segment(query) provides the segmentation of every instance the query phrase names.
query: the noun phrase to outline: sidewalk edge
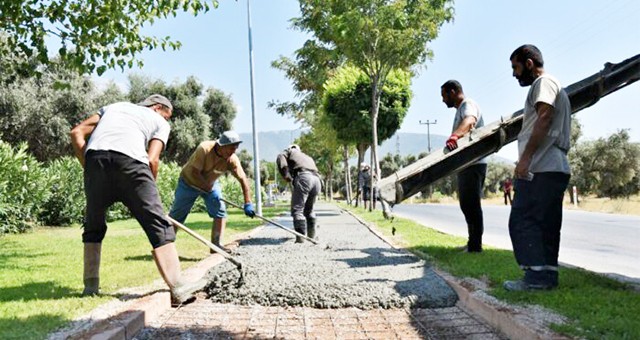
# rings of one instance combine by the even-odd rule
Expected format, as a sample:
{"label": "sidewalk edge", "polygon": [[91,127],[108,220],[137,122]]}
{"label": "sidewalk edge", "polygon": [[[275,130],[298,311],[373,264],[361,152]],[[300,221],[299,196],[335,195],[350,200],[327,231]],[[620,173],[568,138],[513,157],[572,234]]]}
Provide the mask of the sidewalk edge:
{"label": "sidewalk edge", "polygon": [[[532,326],[536,321],[526,320],[527,316],[521,314],[517,311],[504,305],[499,306],[488,302],[486,298],[482,299],[477,295],[484,295],[489,296],[485,292],[476,290],[472,291],[462,284],[461,280],[445,271],[433,267],[434,271],[441,277],[452,287],[459,297],[458,305],[469,311],[503,334],[511,339],[535,340],[550,339],[571,339],[558,334],[547,328],[541,329],[541,325]],[[341,207],[338,207],[341,211],[349,214],[369,229],[372,233],[395,249],[409,251],[398,245],[378,231],[369,223],[350,211]]]}

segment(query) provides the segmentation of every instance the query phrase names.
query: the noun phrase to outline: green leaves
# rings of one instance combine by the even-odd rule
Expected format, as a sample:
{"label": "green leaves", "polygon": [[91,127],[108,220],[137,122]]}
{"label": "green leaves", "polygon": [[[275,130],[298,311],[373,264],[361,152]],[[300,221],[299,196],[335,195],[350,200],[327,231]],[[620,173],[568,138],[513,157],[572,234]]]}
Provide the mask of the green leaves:
{"label": "green leaves", "polygon": [[[343,142],[356,144],[363,143],[372,144],[372,121],[370,113],[371,103],[371,81],[365,73],[353,66],[347,66],[340,69],[325,85],[323,108],[337,134],[338,139]],[[412,94],[410,89],[411,83],[411,73],[395,69],[388,77],[387,81],[381,92],[379,115],[377,125],[380,143],[391,137],[400,126],[407,112]]]}
{"label": "green leaves", "polygon": [[[178,12],[187,11],[195,15],[206,12],[219,4],[216,0],[169,0],[157,1],[141,0],[121,1],[99,0],[55,0],[43,2],[26,0],[3,0],[0,4],[0,30],[5,36],[5,45],[0,50],[0,59],[22,57],[33,58],[43,65],[50,64],[45,38],[52,39],[63,46],[58,50],[61,64],[65,67],[81,74],[90,73],[96,71],[99,75],[110,69],[130,67],[142,64],[138,57],[139,53],[146,49],[163,48],[179,49],[181,45],[167,37],[159,39],[142,35],[140,31],[145,24],[153,24],[155,20],[175,16]],[[4,68],[4,72],[22,73],[39,75],[41,71],[33,68],[29,60],[24,60],[8,68]]]}

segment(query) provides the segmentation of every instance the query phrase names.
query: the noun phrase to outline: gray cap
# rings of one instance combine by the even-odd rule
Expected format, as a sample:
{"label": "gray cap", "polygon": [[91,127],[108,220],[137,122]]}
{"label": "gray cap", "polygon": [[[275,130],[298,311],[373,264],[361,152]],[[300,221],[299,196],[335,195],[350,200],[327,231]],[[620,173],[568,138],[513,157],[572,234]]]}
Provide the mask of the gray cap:
{"label": "gray cap", "polygon": [[218,140],[218,144],[221,146],[243,143],[240,139],[240,136],[234,131],[224,131],[220,136]]}
{"label": "gray cap", "polygon": [[173,107],[170,101],[165,97],[159,94],[152,94],[144,100],[142,102],[138,103],[138,105],[148,107],[152,106],[156,104],[161,104],[167,107],[171,110],[173,110]]}

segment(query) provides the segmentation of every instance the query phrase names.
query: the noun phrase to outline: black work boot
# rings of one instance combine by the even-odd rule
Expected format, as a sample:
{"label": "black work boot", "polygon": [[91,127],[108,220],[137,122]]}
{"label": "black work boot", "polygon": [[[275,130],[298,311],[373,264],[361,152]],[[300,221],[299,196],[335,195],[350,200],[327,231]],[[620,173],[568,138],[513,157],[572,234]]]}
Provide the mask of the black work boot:
{"label": "black work boot", "polygon": [[314,217],[308,217],[307,219],[306,217],[307,229],[307,236],[312,239],[315,239],[316,235],[316,218]]}
{"label": "black work boot", "polygon": [[[304,220],[294,220],[294,230],[299,233],[306,236],[306,221]],[[304,239],[300,236],[296,236],[296,240],[295,243],[303,243]]]}

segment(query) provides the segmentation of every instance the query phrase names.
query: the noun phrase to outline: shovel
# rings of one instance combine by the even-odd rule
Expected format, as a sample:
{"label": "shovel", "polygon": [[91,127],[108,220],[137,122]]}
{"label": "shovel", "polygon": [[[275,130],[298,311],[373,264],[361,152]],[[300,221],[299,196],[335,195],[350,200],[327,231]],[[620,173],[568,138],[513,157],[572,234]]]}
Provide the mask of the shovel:
{"label": "shovel", "polygon": [[[257,214],[254,215],[264,221],[269,223],[297,236],[301,237],[316,245],[318,245],[317,241],[293,230],[286,227],[272,220]],[[223,198],[221,200],[227,204],[228,204],[239,209],[243,210],[243,207],[235,203],[229,201]]]}
{"label": "shovel", "polygon": [[173,225],[182,230],[204,244],[217,253],[221,255],[227,260],[234,264],[237,268],[240,274],[240,277],[237,284],[241,286],[244,282],[244,273],[242,263],[238,261],[230,255],[224,250],[215,245],[187,227],[171,217],[167,215],[166,217]]}

